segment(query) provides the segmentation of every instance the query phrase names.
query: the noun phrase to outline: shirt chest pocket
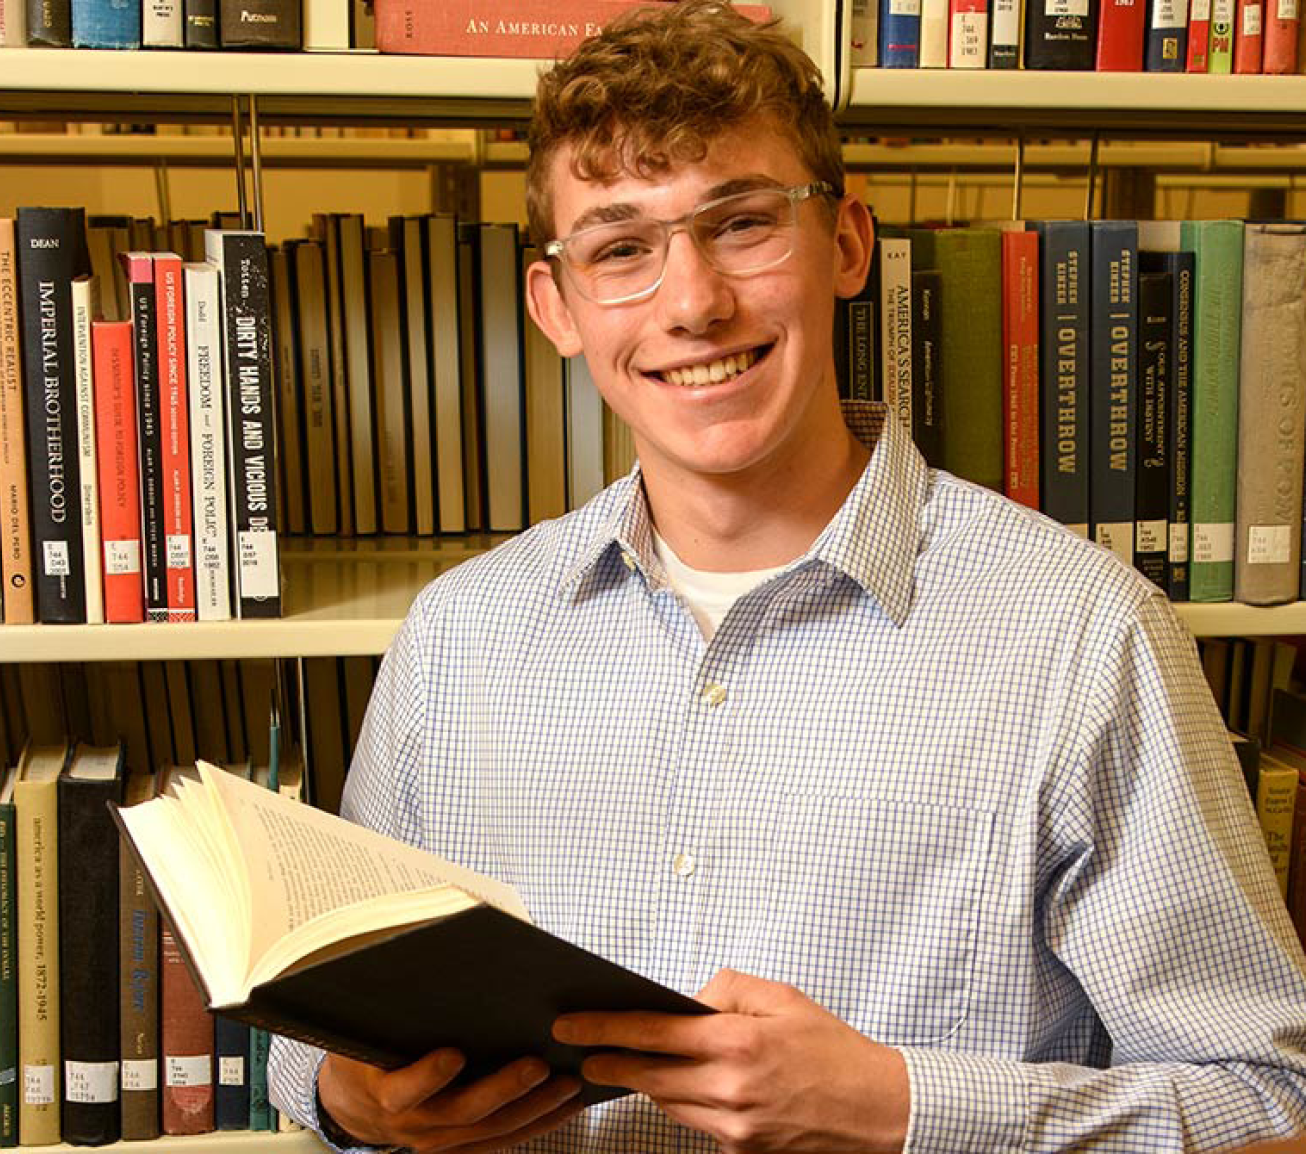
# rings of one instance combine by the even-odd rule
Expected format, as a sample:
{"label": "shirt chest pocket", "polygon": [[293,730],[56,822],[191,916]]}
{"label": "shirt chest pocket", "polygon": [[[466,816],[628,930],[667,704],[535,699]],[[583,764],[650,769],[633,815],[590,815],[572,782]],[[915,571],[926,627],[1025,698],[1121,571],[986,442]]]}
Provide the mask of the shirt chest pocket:
{"label": "shirt chest pocket", "polygon": [[943,1041],[962,1024],[969,1010],[979,926],[994,825],[992,811],[944,805],[838,796],[797,795],[787,798],[776,811],[771,877],[766,916],[755,938],[757,973],[793,984],[862,1033],[889,1044],[935,1044]]}

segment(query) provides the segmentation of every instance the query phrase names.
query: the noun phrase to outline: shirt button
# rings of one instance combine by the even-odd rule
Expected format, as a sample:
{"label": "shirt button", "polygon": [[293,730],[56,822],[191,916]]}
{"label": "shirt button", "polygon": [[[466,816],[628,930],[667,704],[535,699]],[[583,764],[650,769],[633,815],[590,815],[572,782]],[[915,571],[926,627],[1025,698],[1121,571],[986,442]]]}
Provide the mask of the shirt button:
{"label": "shirt button", "polygon": [[685,853],[678,853],[673,860],[672,867],[674,873],[680,877],[688,877],[695,872],[697,863],[693,855]]}
{"label": "shirt button", "polygon": [[703,698],[709,706],[715,707],[721,704],[726,700],[727,694],[726,688],[722,685],[717,683],[711,683],[705,687],[702,694]]}
{"label": "shirt button", "polygon": [[628,569],[633,572],[635,571],[637,564],[633,556],[628,553],[624,552],[621,554],[623,562]]}

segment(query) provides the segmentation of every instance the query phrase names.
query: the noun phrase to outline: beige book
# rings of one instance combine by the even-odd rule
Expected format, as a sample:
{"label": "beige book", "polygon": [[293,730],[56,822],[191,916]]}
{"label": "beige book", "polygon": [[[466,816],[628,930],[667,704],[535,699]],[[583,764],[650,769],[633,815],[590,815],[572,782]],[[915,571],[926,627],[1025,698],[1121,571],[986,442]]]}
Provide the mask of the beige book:
{"label": "beige book", "polygon": [[605,402],[603,410],[604,484],[610,484],[627,475],[634,466],[636,455],[633,434],[629,426]]}
{"label": "beige book", "polygon": [[400,308],[399,259],[394,251],[373,251],[368,253],[369,282],[371,293],[371,324],[376,415],[376,443],[382,532],[404,535],[410,531],[409,470],[409,442],[405,395],[407,391]]}
{"label": "beige book", "polygon": [[66,744],[28,746],[20,760],[14,792],[16,836],[18,915],[19,1088],[19,1127],[23,1145],[52,1145],[60,1141],[60,1104],[61,1096],[57,782],[70,754]]}
{"label": "beige book", "polygon": [[1267,605],[1297,600],[1299,590],[1304,457],[1306,453],[1306,225],[1281,223],[1249,224],[1245,226],[1241,354],[1239,378],[1237,503],[1234,600],[1250,604]]}
{"label": "beige book", "polygon": [[[525,335],[524,366],[526,430],[527,505],[530,524],[561,516],[567,511],[564,385],[562,359],[551,342],[528,316],[524,321]],[[523,284],[526,269],[539,258],[538,249],[525,245],[522,258]]]}
{"label": "beige book", "polygon": [[0,217],[0,574],[3,578],[3,611],[5,624],[29,624],[34,622],[33,580],[28,495],[26,441],[23,418],[24,394],[22,374],[14,219]]}

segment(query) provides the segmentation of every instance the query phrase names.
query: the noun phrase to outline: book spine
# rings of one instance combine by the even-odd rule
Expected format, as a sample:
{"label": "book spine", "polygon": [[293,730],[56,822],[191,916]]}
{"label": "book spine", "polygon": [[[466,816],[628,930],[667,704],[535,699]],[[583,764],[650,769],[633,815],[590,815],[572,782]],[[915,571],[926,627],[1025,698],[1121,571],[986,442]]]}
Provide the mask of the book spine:
{"label": "book spine", "polygon": [[16,850],[16,817],[12,801],[0,802],[0,1147],[12,1147],[18,1144],[19,1077],[17,972],[18,968]]}
{"label": "book spine", "polygon": [[433,379],[429,355],[430,339],[426,293],[428,285],[425,220],[417,217],[392,218],[392,244],[399,256],[402,291],[400,308],[406,361],[407,407],[411,423],[411,481],[414,529],[420,535],[434,534],[438,514],[436,499],[435,476],[438,465],[433,431],[432,394]]}
{"label": "book spine", "polygon": [[1241,343],[1238,406],[1238,459],[1246,464],[1238,470],[1236,508],[1235,599],[1248,604],[1269,605],[1296,600],[1300,584],[1303,466],[1306,462],[1306,244],[1306,227],[1248,223],[1245,229]]}
{"label": "book spine", "polygon": [[1292,74],[1298,71],[1298,44],[1300,32],[1300,11],[1299,0],[1266,0],[1267,7],[1265,15],[1263,71],[1267,74]]}
{"label": "book spine", "polygon": [[27,45],[26,0],[0,0],[0,47],[23,47]]}
{"label": "book spine", "polygon": [[306,500],[307,471],[304,460],[302,419],[304,415],[300,381],[303,373],[296,346],[297,328],[295,317],[297,290],[288,245],[269,249],[268,258],[273,314],[274,363],[277,405],[279,511],[284,522],[278,526],[279,531],[302,535],[308,531]]}
{"label": "book spine", "polygon": [[215,1056],[217,1071],[214,1107],[215,1128],[221,1130],[244,1130],[249,1128],[251,1095],[249,1066],[251,1026],[222,1015],[214,1015]]}
{"label": "book spine", "polygon": [[990,24],[990,42],[988,56],[988,68],[997,70],[1018,69],[1020,65],[1020,38],[1022,5],[1021,0],[993,0]]}
{"label": "book spine", "polygon": [[3,619],[6,624],[29,624],[35,621],[27,468],[27,442],[24,427],[24,396],[20,331],[16,236],[13,218],[0,218],[0,575],[3,579]]}
{"label": "book spine", "polygon": [[875,396],[875,382],[876,328],[881,292],[879,281],[882,262],[880,255],[881,245],[877,245],[876,253],[866,279],[858,293],[842,303],[842,333],[836,335],[836,356],[840,366],[843,395],[848,399],[872,400]]}
{"label": "book spine", "polygon": [[1188,19],[1188,38],[1185,70],[1190,73],[1203,73],[1209,71],[1209,55],[1211,0],[1190,0]]}
{"label": "book spine", "polygon": [[71,22],[71,0],[26,0],[26,16],[27,44],[55,47],[72,47]]}
{"label": "book spine", "polygon": [[162,1132],[169,1135],[190,1135],[211,1132],[215,1129],[213,1074],[214,1050],[214,1025],[182,953],[169,929],[161,922],[159,965],[161,993],[160,1025],[163,1083],[161,1100]]}
{"label": "book spine", "polygon": [[53,781],[26,783],[19,781],[15,788],[19,963],[18,968],[19,1032],[19,1131],[24,1145],[52,1145],[60,1142],[60,1071],[58,865],[58,820],[56,787]]}
{"label": "book spine", "polygon": [[141,4],[120,0],[71,0],[71,33],[74,47],[106,49],[136,49],[141,47]]}
{"label": "book spine", "polygon": [[1190,553],[1190,598],[1195,601],[1229,601],[1233,595],[1238,431],[1238,391],[1243,270],[1243,223],[1239,221],[1201,221],[1182,224],[1182,246],[1195,252],[1190,491],[1192,522]]}
{"label": "book spine", "polygon": [[307,51],[338,52],[348,51],[351,47],[350,4],[347,0],[304,0],[302,13],[303,25],[303,48]]}
{"label": "book spine", "polygon": [[184,29],[182,0],[142,0],[142,41],[145,48],[184,48]]}
{"label": "book spine", "polygon": [[1209,45],[1207,71],[1214,74],[1228,74],[1232,72],[1233,62],[1233,34],[1236,11],[1236,0],[1210,0]]}
{"label": "book spine", "polygon": [[259,49],[293,51],[302,48],[301,6],[298,0],[218,0],[218,20],[221,44],[224,49]]}
{"label": "book spine", "polygon": [[192,544],[192,502],[184,314],[182,260],[174,254],[156,254],[154,260],[159,379],[162,496],[165,555],[167,619],[173,622],[195,621],[196,599]]}
{"label": "book spine", "polygon": [[[486,482],[482,450],[485,415],[479,381],[484,357],[480,342],[480,228],[472,222],[457,225],[457,261],[460,338],[459,343],[462,402],[464,458],[463,462],[467,528],[475,532],[486,527]],[[598,463],[590,467],[590,442],[583,436],[573,440],[570,435],[573,426],[569,424],[569,461],[573,467],[569,475],[569,502],[575,503],[580,493],[592,495],[603,487],[601,453],[602,436],[601,403],[596,396],[591,407],[580,391],[574,389],[569,396],[569,405],[581,405],[577,412],[594,413],[593,422],[583,419],[579,423],[588,433],[592,430],[598,450]],[[578,371],[589,373],[582,357]],[[598,481],[591,490],[591,480]]]}
{"label": "book spine", "polygon": [[104,617],[109,623],[131,623],[144,621],[143,581],[141,567],[141,531],[135,386],[132,374],[132,323],[96,321],[92,333],[95,386],[95,414],[102,542]]}
{"label": "book spine", "polygon": [[881,352],[883,389],[882,398],[910,436],[913,425],[912,413],[911,242],[908,238],[882,237],[880,243],[879,277],[880,281]]}
{"label": "book spine", "polygon": [[912,331],[913,437],[927,464],[933,467],[942,467],[944,413],[939,365],[941,352],[940,313],[941,278],[937,269],[921,269],[912,271]]}
{"label": "book spine", "polygon": [[983,69],[987,61],[988,35],[988,0],[950,0],[950,14],[948,67],[954,69]]}
{"label": "book spine", "polygon": [[1166,413],[1170,422],[1169,493],[1169,533],[1167,591],[1173,601],[1187,601],[1190,595],[1189,566],[1191,504],[1190,491],[1192,354],[1195,257],[1191,251],[1166,254],[1174,291],[1172,306],[1172,354],[1169,381],[1171,394]]}
{"label": "book spine", "polygon": [[445,214],[427,218],[430,327],[432,339],[437,477],[437,502],[441,532],[463,532],[466,528],[464,488],[462,430],[463,422],[459,360],[459,311],[456,222],[453,216]]}
{"label": "book spine", "polygon": [[183,38],[186,49],[211,50],[219,48],[219,40],[217,0],[183,0]]}
{"label": "book spine", "polygon": [[314,534],[331,534],[337,531],[338,496],[336,483],[335,420],[323,245],[315,241],[304,241],[293,247],[295,292],[298,314],[299,363],[302,367],[305,410],[304,444],[309,496],[307,525]]}
{"label": "book spine", "polygon": [[1012,230],[1002,233],[1003,283],[1004,399],[1004,490],[1007,496],[1033,509],[1040,509],[1039,468],[1039,356],[1038,309],[1039,287],[1039,238],[1037,232]]}
{"label": "book spine", "polygon": [[336,219],[339,236],[340,260],[340,285],[347,371],[348,405],[348,423],[350,431],[350,455],[353,466],[351,476],[354,493],[354,524],[358,534],[371,534],[377,532],[377,475],[374,445],[373,398],[368,293],[363,219],[360,214],[340,214]]}
{"label": "book spine", "polygon": [[1137,308],[1136,284],[1137,254],[1137,226],[1131,222],[1098,221],[1091,225],[1090,406],[1090,510],[1093,539],[1119,556],[1127,564],[1132,564],[1134,547],[1134,512],[1137,465],[1134,437],[1136,414]]}
{"label": "book spine", "polygon": [[919,60],[919,68],[947,68],[949,28],[949,0],[921,0],[921,22]]}
{"label": "book spine", "polygon": [[36,549],[36,605],[39,621],[49,623],[75,623],[85,621],[85,586],[78,498],[79,488],[71,288],[74,277],[87,270],[84,211],[74,209],[18,209],[17,234],[26,409],[29,415],[42,414],[42,420],[29,419],[27,428],[31,520]]}
{"label": "book spine", "polygon": [[122,802],[122,774],[105,781],[82,781],[63,776],[58,783],[59,843],[64,853],[75,852],[75,860],[62,861],[59,872],[62,1052],[64,1065],[62,1131],[65,1142],[95,1146],[119,1139],[119,1029],[118,964],[119,838],[107,802]]}
{"label": "book spine", "polygon": [[196,615],[200,621],[225,621],[231,618],[231,585],[230,544],[226,485],[226,447],[219,277],[214,265],[192,263],[184,268],[184,279],[190,414]]}
{"label": "book spine", "polygon": [[142,520],[142,544],[146,615],[149,621],[167,621],[167,589],[164,515],[164,481],[159,368],[157,358],[157,319],[152,256],[144,253],[128,253],[123,258],[127,271],[132,310],[134,369],[137,398],[138,441]]}
{"label": "book spine", "polygon": [[1187,23],[1187,6],[1184,0],[1149,0],[1148,9],[1145,61],[1146,71],[1175,72],[1184,70],[1187,51],[1188,28]]}
{"label": "book spine", "polygon": [[401,534],[410,532],[410,508],[406,371],[401,329],[399,271],[398,259],[394,251],[370,251],[368,257],[375,394],[380,472],[381,524],[383,532]]}
{"label": "book spine", "polygon": [[1028,0],[1026,11],[1025,67],[1033,69],[1091,71],[1093,67],[1096,38],[1097,0]]}
{"label": "book spine", "polygon": [[149,1140],[159,1136],[159,925],[157,912],[141,866],[126,844],[119,846],[119,931],[121,1099],[121,1128],[123,1140]]}
{"label": "book spine", "polygon": [[[346,361],[340,256],[340,235],[337,219],[327,214],[317,214],[314,219],[315,231],[323,249],[328,349],[329,355],[330,391],[336,464],[334,477],[336,488],[338,526],[340,536],[351,536],[355,533],[353,475],[347,365]],[[452,262],[447,275],[454,276]]]}
{"label": "book spine", "polygon": [[1095,65],[1097,71],[1141,71],[1143,66],[1143,54],[1145,34],[1145,0],[1101,0],[1097,34]]}
{"label": "book spine", "polygon": [[517,228],[512,224],[484,224],[480,227],[480,319],[482,359],[480,383],[485,413],[485,454],[495,465],[488,472],[488,527],[490,531],[516,532],[525,526],[524,416],[521,354],[523,334],[518,289]]}
{"label": "book spine", "polygon": [[233,545],[240,617],[280,617],[281,599],[274,476],[276,468],[271,347],[271,320],[266,247],[262,233],[209,230],[206,236],[209,256],[220,268],[227,344],[225,354],[228,448]]}
{"label": "book spine", "polygon": [[878,36],[879,5],[878,0],[850,0],[849,26],[850,30],[850,63],[856,67],[870,67],[879,65]]}
{"label": "book spine", "polygon": [[271,1035],[265,1030],[251,1026],[249,1035],[250,1045],[250,1102],[248,1128],[252,1131],[268,1131],[274,1129],[273,1110],[268,1095],[267,1066]]}
{"label": "book spine", "polygon": [[1089,535],[1088,437],[1089,433],[1089,232],[1087,223],[1054,221],[1039,225],[1041,248],[1040,270],[1041,428],[1041,489],[1044,512],[1083,536]]}
{"label": "book spine", "polygon": [[1143,272],[1138,275],[1138,373],[1136,438],[1137,442],[1137,483],[1135,505],[1135,536],[1133,562],[1136,568],[1163,590],[1167,588],[1170,454],[1172,450],[1169,440],[1171,425],[1167,409],[1172,393],[1168,382],[1174,360],[1171,346],[1173,289],[1172,274],[1167,271]]}
{"label": "book spine", "polygon": [[1260,74],[1262,70],[1263,54],[1263,16],[1261,0],[1237,0],[1235,10],[1233,72],[1237,74]]}
{"label": "book spine", "polygon": [[72,309],[79,486],[78,491],[85,591],[85,621],[91,624],[101,624],[105,621],[101,556],[100,505],[94,412],[92,329],[95,310],[95,283],[90,276],[76,278],[72,285]]}
{"label": "book spine", "polygon": [[1268,764],[1263,760],[1258,773],[1255,809],[1281,895],[1287,897],[1292,836],[1292,820],[1295,808],[1299,776],[1298,771],[1291,766]]}
{"label": "book spine", "polygon": [[880,0],[881,10],[879,24],[879,63],[881,67],[898,68],[916,68],[919,63],[920,33],[920,0]]}

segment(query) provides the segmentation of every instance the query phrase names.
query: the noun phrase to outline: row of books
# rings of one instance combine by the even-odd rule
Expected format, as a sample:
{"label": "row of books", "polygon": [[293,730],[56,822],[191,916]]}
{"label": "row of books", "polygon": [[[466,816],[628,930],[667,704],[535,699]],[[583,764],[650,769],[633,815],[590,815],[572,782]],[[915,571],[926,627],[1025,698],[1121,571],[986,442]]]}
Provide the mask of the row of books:
{"label": "row of books", "polygon": [[[159,922],[137,862],[121,853],[105,801],[132,804],[164,789],[181,773],[181,754],[243,753],[212,761],[295,798],[336,811],[343,774],[375,672],[375,658],[350,658],[298,662],[244,661],[0,667],[0,743],[21,742],[21,753],[0,776],[0,960],[0,1085],[0,1146],[104,1142],[231,1129],[269,1130],[287,1127],[266,1100],[267,1035],[210,1013],[169,933]],[[301,718],[310,716],[321,737],[305,739]],[[52,741],[48,734],[62,720],[71,726]]]}
{"label": "row of books", "polygon": [[1014,221],[993,227],[881,229],[873,269],[862,295],[846,304],[837,348],[842,386],[848,396],[880,397],[897,411],[930,462],[1005,493],[1110,548],[1178,600],[1282,604],[1302,596],[1303,459],[1306,447],[1306,225],[1222,221]]}
{"label": "row of books", "polygon": [[141,0],[125,3],[120,0],[0,0],[0,46],[69,47],[101,49],[170,49],[297,50],[303,46],[301,1],[297,0]]}
{"label": "row of books", "polygon": [[[16,221],[0,218],[0,479],[6,505],[3,572],[5,621],[50,623],[219,620],[281,615],[279,549],[276,528],[276,444],[267,253],[261,232],[214,229],[205,231],[206,261],[185,262],[176,252],[124,252],[119,267],[95,271],[81,209],[19,208]],[[107,316],[101,302],[115,296]]]}
{"label": "row of books", "polygon": [[1296,0],[1117,0],[1081,0],[1070,5],[1057,0],[853,0],[853,65],[894,68],[1029,69],[1131,72],[1149,71],[1230,74],[1291,74],[1299,72],[1301,23]]}

